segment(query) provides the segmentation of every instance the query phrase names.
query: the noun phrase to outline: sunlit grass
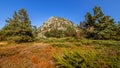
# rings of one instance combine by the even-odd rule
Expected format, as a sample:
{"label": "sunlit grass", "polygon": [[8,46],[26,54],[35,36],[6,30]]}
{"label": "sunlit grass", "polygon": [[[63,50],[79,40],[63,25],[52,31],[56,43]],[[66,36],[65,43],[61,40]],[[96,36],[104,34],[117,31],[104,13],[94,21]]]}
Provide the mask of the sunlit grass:
{"label": "sunlit grass", "polygon": [[[54,56],[55,53],[58,58],[59,56],[61,60],[62,58],[65,54],[68,55],[70,55],[65,52],[72,52],[74,56],[75,53],[76,55],[76,51],[84,60],[84,61],[80,66],[88,65],[89,67],[98,68],[115,68],[119,68],[120,66],[120,41],[104,40],[89,40],[84,38],[78,39],[73,38],[69,37],[65,38],[52,38],[42,39],[36,42],[26,43],[19,43],[21,44],[14,43],[10,43],[4,42],[4,44],[1,44],[0,49],[0,67],[5,68],[18,68],[16,67],[23,68],[34,68],[32,67],[38,68],[36,67],[41,68],[41,67],[50,68],[55,68],[59,65],[56,66],[57,63],[55,63],[60,61],[55,61]],[[77,59],[80,57],[76,58],[74,57],[71,59]],[[70,57],[69,59],[71,60]]]}

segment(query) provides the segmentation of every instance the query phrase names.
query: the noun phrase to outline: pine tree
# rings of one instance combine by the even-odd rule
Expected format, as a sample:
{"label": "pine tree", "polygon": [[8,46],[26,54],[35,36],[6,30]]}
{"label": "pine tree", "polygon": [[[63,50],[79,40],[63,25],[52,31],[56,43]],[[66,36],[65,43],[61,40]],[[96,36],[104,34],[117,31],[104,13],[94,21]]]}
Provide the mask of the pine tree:
{"label": "pine tree", "polygon": [[112,31],[113,33],[114,29],[117,29],[113,27],[115,27],[115,24],[114,19],[110,18],[110,16],[105,16],[100,7],[96,6],[93,8],[93,15],[88,12],[87,13],[85,16],[85,22],[84,20],[81,24],[83,25],[80,25],[84,31],[85,37],[95,39],[112,39]]}
{"label": "pine tree", "polygon": [[7,40],[11,40],[17,42],[26,42],[33,41],[32,37],[33,39],[32,28],[31,23],[29,19],[28,15],[25,9],[22,9],[18,11],[18,14],[15,10],[13,17],[14,18],[10,18],[5,21],[7,22],[6,26],[3,27],[2,31],[4,32],[4,36],[5,36]]}

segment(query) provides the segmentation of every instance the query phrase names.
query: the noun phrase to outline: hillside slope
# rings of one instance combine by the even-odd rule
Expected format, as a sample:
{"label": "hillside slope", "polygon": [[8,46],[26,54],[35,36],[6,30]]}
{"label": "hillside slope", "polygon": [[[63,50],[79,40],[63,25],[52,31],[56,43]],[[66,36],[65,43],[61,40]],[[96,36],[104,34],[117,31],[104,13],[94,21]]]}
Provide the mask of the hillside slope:
{"label": "hillside slope", "polygon": [[38,30],[38,32],[43,33],[47,31],[49,31],[53,29],[63,30],[64,32],[68,27],[75,28],[73,29],[77,30],[77,26],[72,22],[66,19],[59,17],[52,16],[54,17],[50,17]]}

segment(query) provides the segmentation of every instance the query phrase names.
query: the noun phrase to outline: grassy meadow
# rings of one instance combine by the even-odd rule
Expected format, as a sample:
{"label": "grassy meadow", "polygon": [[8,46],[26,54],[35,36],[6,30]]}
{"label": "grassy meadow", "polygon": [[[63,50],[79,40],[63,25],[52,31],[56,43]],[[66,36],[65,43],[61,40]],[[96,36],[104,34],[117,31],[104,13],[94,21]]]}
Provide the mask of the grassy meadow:
{"label": "grassy meadow", "polygon": [[25,43],[15,44],[17,43],[4,42],[0,42],[0,68],[120,68],[120,41],[106,40],[92,40],[83,38],[79,39],[76,39],[71,37],[67,37],[65,38],[52,38],[40,39],[40,40],[36,42]]}

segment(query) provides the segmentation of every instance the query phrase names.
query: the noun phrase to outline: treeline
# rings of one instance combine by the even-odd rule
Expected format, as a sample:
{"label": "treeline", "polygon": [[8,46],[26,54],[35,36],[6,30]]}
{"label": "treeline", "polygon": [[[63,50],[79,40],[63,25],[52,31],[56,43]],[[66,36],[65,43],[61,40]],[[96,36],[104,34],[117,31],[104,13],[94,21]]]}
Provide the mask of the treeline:
{"label": "treeline", "polygon": [[100,40],[98,39],[105,40],[120,40],[120,24],[119,22],[115,22],[114,19],[107,15],[105,15],[99,6],[95,6],[93,9],[93,13],[87,12],[85,16],[85,20],[81,22],[80,23],[78,26],[78,30],[74,30],[73,28],[69,28],[65,31],[57,30],[57,29],[46,32],[45,35],[48,37],[73,37],[77,38],[84,37],[89,39],[93,39]]}
{"label": "treeline", "polygon": [[[45,33],[45,36],[48,37],[55,37],[59,38],[64,37],[74,37],[78,38],[83,37],[91,39],[95,39],[110,40],[120,40],[120,24],[119,22],[115,22],[111,17],[104,14],[100,7],[96,6],[93,9],[93,13],[87,12],[85,16],[85,21],[81,22],[80,23],[78,26],[78,30],[76,30],[73,28],[69,28],[65,31],[61,31],[61,30],[54,29]],[[37,40],[35,39],[38,35],[36,34],[38,34],[37,29],[34,25],[34,28],[31,24],[31,22],[27,13],[25,9],[21,9],[17,12],[15,11],[13,16],[12,18],[8,18],[6,21],[6,25],[0,30],[0,40],[3,41],[12,41],[20,43],[21,42],[29,42]]]}

